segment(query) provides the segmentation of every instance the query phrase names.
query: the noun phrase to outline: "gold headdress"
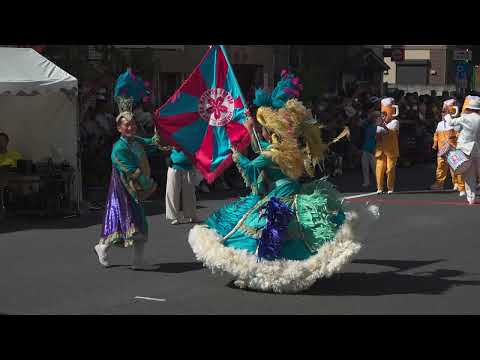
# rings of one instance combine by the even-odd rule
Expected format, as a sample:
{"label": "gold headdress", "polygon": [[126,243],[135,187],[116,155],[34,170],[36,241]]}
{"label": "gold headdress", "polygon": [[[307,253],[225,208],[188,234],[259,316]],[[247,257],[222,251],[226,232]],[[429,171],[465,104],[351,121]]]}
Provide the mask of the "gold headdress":
{"label": "gold headdress", "polygon": [[322,136],[323,126],[317,123],[313,118],[311,111],[304,106],[301,102],[297,100],[303,87],[298,78],[284,70],[281,75],[281,79],[271,94],[261,89],[257,89],[254,104],[258,106],[257,117],[258,123],[264,127],[272,136],[272,145],[263,153],[271,158],[288,177],[298,179],[306,172],[313,177],[315,172],[315,166],[323,160],[329,145],[349,135],[349,131],[347,127],[334,140],[327,144],[323,140]]}
{"label": "gold headdress", "polygon": [[322,139],[322,126],[317,124],[310,111],[299,101],[295,99],[291,99],[286,102],[285,106],[277,110],[265,107],[259,108],[257,114],[257,121],[272,134],[272,145],[264,154],[271,156],[273,161],[278,164],[284,173],[293,179],[297,179],[303,175],[305,171],[311,176],[314,176],[314,168],[323,158],[328,146]]}
{"label": "gold headdress", "polygon": [[132,119],[133,117],[133,109],[134,101],[133,97],[129,97],[117,96],[115,100],[119,109],[119,113],[120,113],[117,117],[116,121],[118,125],[118,121],[119,122],[121,118]]}

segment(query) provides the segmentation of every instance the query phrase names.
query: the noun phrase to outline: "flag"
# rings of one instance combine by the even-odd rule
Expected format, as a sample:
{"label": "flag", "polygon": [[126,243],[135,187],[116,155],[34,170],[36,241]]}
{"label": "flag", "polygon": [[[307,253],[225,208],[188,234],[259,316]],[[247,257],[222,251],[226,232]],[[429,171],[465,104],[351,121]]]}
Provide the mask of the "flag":
{"label": "flag", "polygon": [[210,47],[201,61],[189,77],[165,104],[155,112],[155,124],[157,132],[163,141],[182,150],[192,161],[194,165],[208,182],[212,183],[222,172],[232,164],[232,147],[242,150],[248,147],[250,143],[249,133],[243,125],[248,115],[248,110],[231,65],[230,64],[224,47],[220,45]]}

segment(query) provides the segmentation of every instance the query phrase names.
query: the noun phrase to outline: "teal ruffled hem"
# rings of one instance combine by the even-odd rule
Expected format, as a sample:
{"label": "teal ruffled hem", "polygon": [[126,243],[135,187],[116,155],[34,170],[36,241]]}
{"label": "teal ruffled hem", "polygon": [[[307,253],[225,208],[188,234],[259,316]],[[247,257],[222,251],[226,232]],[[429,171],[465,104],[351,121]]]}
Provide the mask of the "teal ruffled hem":
{"label": "teal ruffled hem", "polygon": [[275,190],[266,197],[261,198],[257,195],[253,194],[229,204],[215,212],[206,220],[205,225],[214,230],[224,238],[224,246],[253,253],[257,251],[257,245],[267,221],[260,212],[261,205],[266,203],[272,196],[276,196],[293,210],[294,215],[288,227],[287,235],[281,253],[282,258],[290,260],[304,260],[315,254],[319,248],[329,241],[334,240],[339,228],[345,221],[345,215],[342,208],[338,193],[332,185],[323,179],[303,186],[291,195],[281,196],[274,194]]}
{"label": "teal ruffled hem", "polygon": [[295,204],[296,216],[302,232],[302,238],[310,250],[315,251],[326,242],[332,240],[335,236],[338,229],[345,221],[345,215],[342,208],[339,194],[331,183],[325,180],[320,180],[304,185],[296,197]]}

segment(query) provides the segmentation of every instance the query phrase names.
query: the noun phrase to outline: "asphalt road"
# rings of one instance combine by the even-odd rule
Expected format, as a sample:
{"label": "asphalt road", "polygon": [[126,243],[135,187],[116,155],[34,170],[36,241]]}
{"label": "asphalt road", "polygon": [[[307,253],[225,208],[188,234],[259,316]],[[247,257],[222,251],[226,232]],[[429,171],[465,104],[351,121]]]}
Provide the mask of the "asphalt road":
{"label": "asphalt road", "polygon": [[[0,313],[5,314],[292,314],[479,314],[480,284],[480,238],[477,231],[480,206],[465,206],[466,200],[453,193],[406,193],[402,191],[425,189],[431,182],[432,168],[426,167],[398,170],[399,193],[389,196],[355,199],[350,202],[352,207],[361,206],[361,202],[376,198],[382,206],[382,216],[356,260],[331,278],[318,281],[314,287],[304,293],[293,295],[282,295],[240,290],[230,286],[231,276],[212,274],[195,260],[187,241],[187,235],[190,225],[170,226],[164,218],[162,201],[155,201],[147,204],[151,234],[146,259],[150,264],[149,271],[132,271],[128,268],[132,254],[130,249],[114,249],[111,254],[112,268],[104,269],[100,266],[92,250],[98,238],[101,226],[101,212],[71,219],[12,221],[0,226]],[[357,188],[361,178],[356,171],[334,181],[348,195],[374,190]],[[203,218],[230,199],[204,199],[199,202],[199,214]],[[136,299],[137,296],[156,299]],[[223,194],[213,194],[221,198]]]}

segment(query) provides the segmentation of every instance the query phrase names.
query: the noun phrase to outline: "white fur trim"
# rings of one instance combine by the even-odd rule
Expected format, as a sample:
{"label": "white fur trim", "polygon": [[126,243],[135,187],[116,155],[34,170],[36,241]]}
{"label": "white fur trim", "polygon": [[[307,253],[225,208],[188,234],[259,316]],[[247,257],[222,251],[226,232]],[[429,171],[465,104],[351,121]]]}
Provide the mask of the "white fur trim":
{"label": "white fur trim", "polygon": [[[235,285],[242,288],[247,288],[280,293],[295,293],[306,289],[313,285],[317,279],[324,277],[330,277],[333,273],[337,272],[362,248],[359,241],[362,236],[356,236],[353,231],[358,223],[358,214],[349,211],[344,224],[339,229],[334,240],[323,245],[316,254],[303,261],[289,260],[263,261],[257,262],[257,257],[245,250],[238,250],[223,246],[223,238],[215,231],[204,225],[197,225],[190,231],[188,240],[197,259],[203,263],[214,272],[219,271],[225,271],[236,277]],[[376,211],[371,211],[375,214],[378,209],[374,207]]]}

